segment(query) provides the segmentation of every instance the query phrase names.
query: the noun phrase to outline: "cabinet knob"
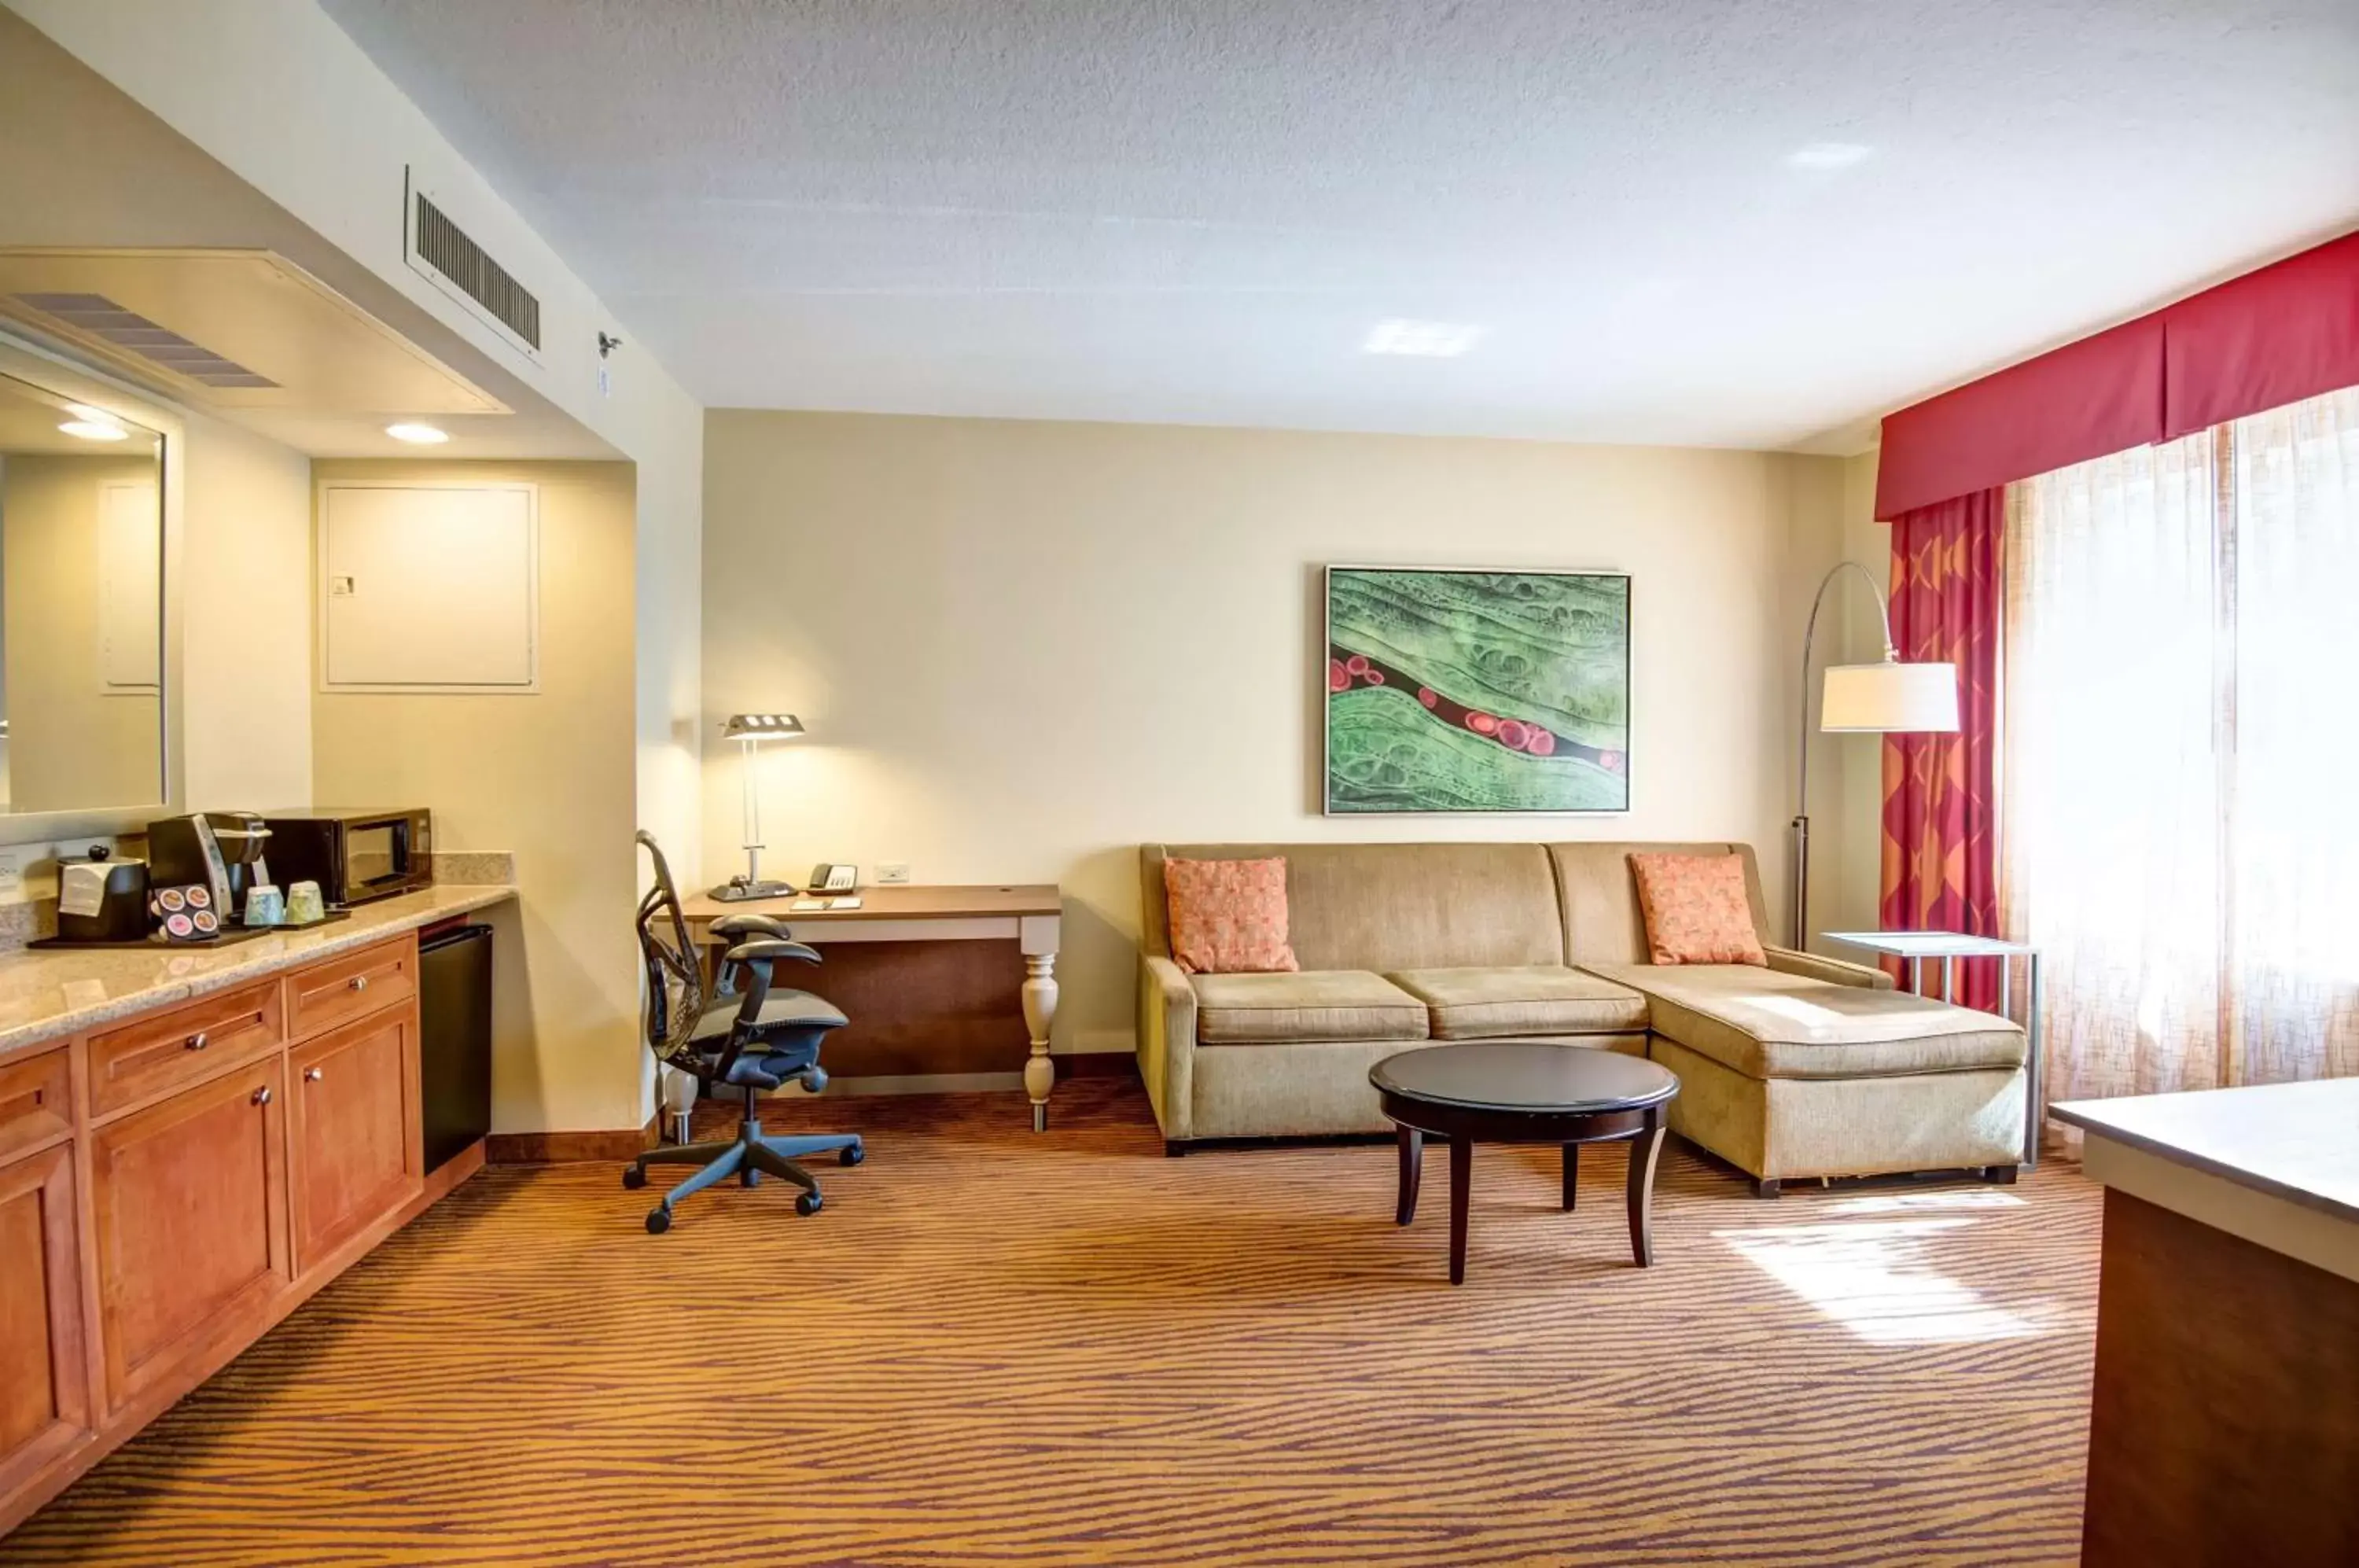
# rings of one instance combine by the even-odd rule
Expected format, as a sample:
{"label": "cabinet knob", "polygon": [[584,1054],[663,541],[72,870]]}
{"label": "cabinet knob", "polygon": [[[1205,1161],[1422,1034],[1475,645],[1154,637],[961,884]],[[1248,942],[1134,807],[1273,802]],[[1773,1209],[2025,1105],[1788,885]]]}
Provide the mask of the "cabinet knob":
{"label": "cabinet knob", "polygon": [[209,1041],[208,1034],[201,1031],[189,1037],[184,1043],[184,1049],[200,1051],[207,1048]]}
{"label": "cabinet knob", "polygon": [[349,989],[354,992],[364,991],[367,988],[368,981],[366,975],[357,975],[349,979]]}
{"label": "cabinet knob", "polygon": [[308,1082],[320,1082],[323,1077],[323,1070],[316,1065],[304,1070],[303,1079]]}
{"label": "cabinet knob", "polygon": [[257,1106],[266,1106],[272,1100],[272,1090],[266,1086],[256,1089],[252,1097],[252,1104]]}

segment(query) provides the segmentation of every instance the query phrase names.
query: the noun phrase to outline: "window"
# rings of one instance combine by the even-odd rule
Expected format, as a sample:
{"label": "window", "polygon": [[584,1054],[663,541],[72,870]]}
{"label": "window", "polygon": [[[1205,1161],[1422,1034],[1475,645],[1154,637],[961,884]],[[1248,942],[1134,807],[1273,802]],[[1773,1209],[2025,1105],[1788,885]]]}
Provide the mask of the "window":
{"label": "window", "polygon": [[2047,474],[2011,488],[2008,515],[2004,908],[2007,927],[2046,953],[2051,1095],[2057,1099],[2359,1073],[2359,387]]}

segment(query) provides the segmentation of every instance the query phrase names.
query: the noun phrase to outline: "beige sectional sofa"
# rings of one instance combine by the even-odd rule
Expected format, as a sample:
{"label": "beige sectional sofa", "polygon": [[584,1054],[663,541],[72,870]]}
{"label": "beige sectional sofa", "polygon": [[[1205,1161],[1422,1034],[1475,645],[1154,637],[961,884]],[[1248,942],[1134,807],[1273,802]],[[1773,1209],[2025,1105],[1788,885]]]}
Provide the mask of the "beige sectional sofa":
{"label": "beige sectional sofa", "polygon": [[[1145,844],[1138,1062],[1170,1153],[1204,1140],[1387,1132],[1366,1072],[1381,1058],[1424,1041],[1534,1036],[1654,1057],[1682,1080],[1669,1127],[1745,1171],[1766,1196],[1784,1179],[1966,1167],[2011,1177],[2025,1138],[2024,1031],[2006,1019],[1895,991],[1880,971],[1772,946],[1752,849],[1728,844]],[[1284,855],[1297,974],[1185,975],[1170,957],[1162,867],[1166,860],[1254,858]],[[1629,859],[1631,852],[1739,854],[1769,965],[1651,965]]]}

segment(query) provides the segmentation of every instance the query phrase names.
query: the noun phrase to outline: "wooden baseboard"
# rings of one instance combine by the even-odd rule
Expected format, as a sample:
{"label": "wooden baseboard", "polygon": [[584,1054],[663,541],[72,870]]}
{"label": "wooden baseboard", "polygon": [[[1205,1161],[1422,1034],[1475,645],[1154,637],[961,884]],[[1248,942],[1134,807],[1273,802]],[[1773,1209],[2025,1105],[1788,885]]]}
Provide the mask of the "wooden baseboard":
{"label": "wooden baseboard", "polygon": [[550,1132],[493,1134],[485,1139],[485,1160],[492,1164],[521,1164],[625,1161],[657,1144],[660,1118],[651,1118],[643,1127]]}

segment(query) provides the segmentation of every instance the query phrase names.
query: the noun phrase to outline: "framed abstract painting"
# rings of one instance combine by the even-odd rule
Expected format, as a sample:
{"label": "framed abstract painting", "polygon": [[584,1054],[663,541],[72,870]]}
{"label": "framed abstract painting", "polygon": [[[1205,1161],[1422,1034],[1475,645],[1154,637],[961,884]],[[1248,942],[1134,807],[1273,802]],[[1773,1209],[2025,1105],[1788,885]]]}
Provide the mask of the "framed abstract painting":
{"label": "framed abstract painting", "polygon": [[1329,814],[1621,812],[1630,808],[1631,580],[1625,573],[1563,572],[1502,572],[1331,566],[1326,571],[1324,808]]}

